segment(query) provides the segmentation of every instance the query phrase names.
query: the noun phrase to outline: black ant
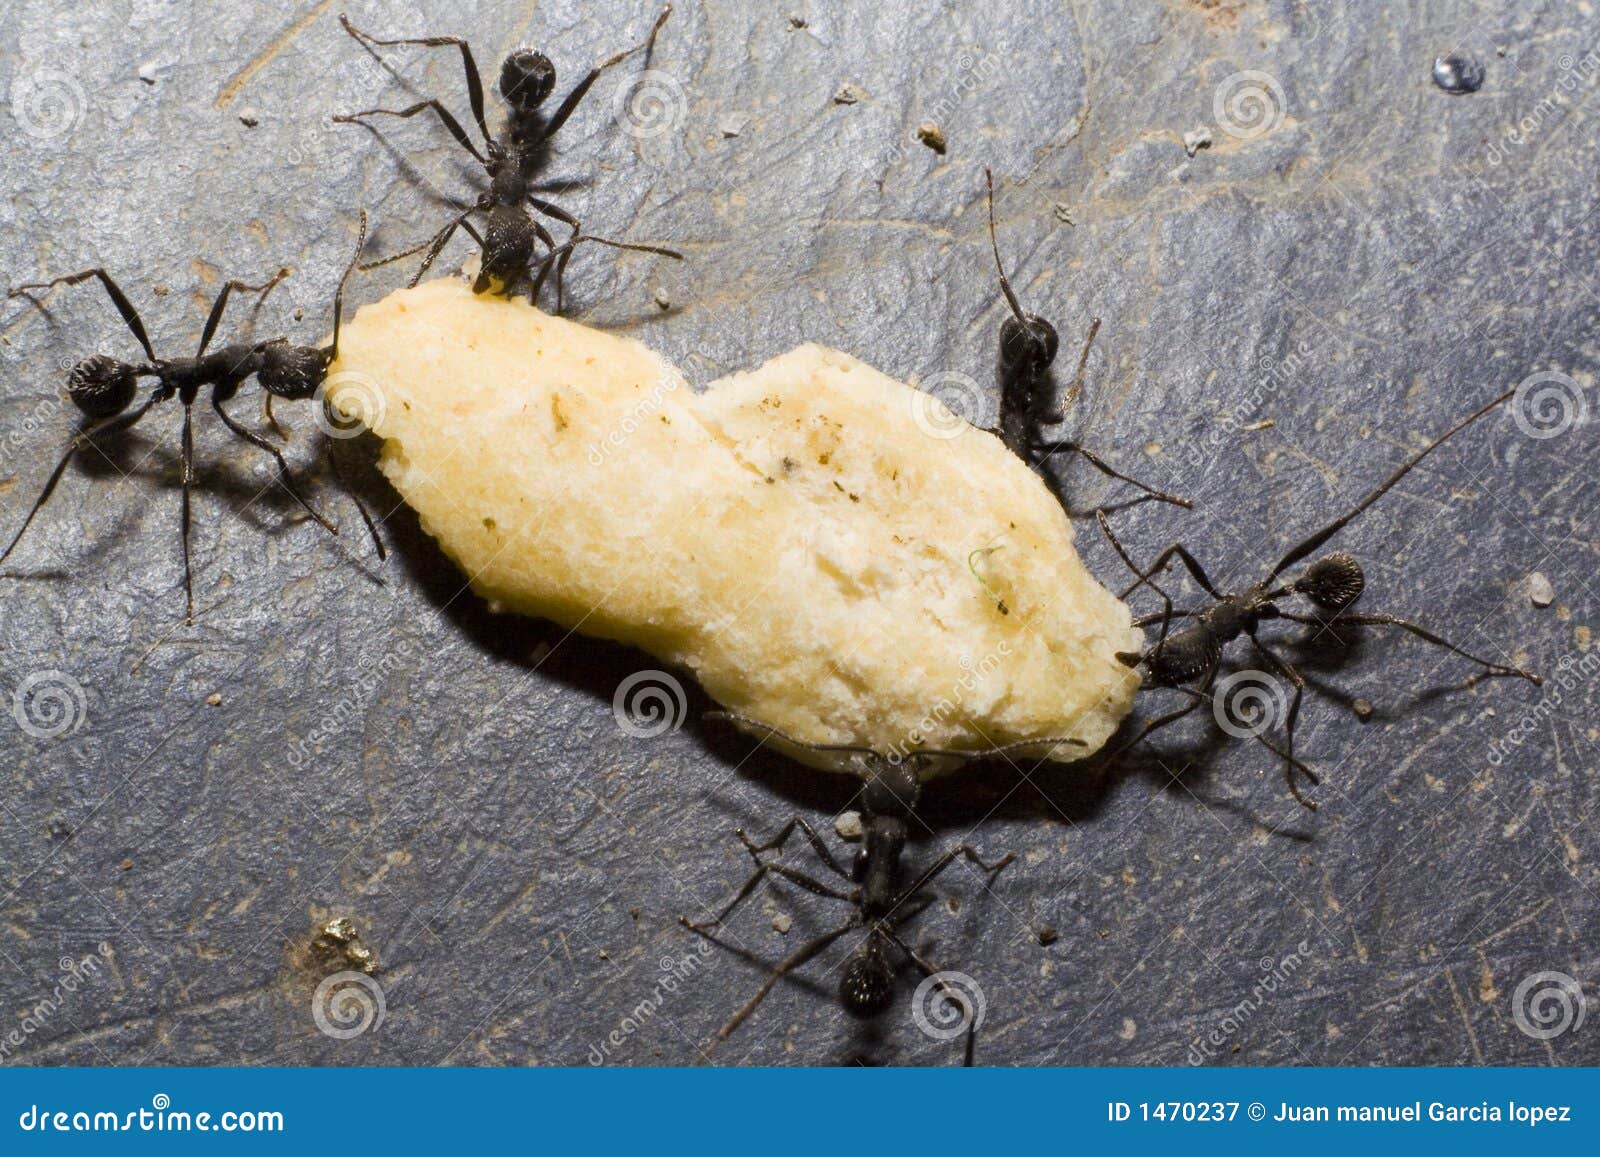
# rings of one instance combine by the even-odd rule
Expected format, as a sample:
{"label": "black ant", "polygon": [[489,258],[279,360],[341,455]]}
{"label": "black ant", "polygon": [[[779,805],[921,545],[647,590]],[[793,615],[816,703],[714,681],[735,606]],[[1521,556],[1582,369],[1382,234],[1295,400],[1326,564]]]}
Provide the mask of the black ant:
{"label": "black ant", "polygon": [[1190,500],[1158,491],[1112,468],[1103,459],[1077,442],[1043,438],[1043,428],[1065,421],[1064,409],[1074,403],[1082,392],[1090,350],[1102,323],[1098,317],[1092,319],[1080,354],[1074,379],[1061,406],[1054,404],[1050,367],[1058,352],[1059,338],[1054,326],[1040,316],[1024,311],[1008,280],[1001,261],[996,237],[992,171],[986,167],[989,229],[1000,285],[1012,314],[1004,320],[1000,333],[1001,392],[998,429],[994,431],[1011,451],[1044,477],[1045,459],[1057,452],[1077,453],[1105,476],[1129,483],[1145,493],[1145,499],[1164,502],[1187,509],[1193,508]]}
{"label": "black ant", "polygon": [[[525,47],[508,55],[502,64],[498,87],[509,108],[505,140],[494,137],[487,128],[483,83],[468,42],[456,36],[380,39],[360,31],[342,14],[339,21],[353,39],[374,46],[458,47],[461,52],[473,118],[486,144],[481,152],[458,120],[435,98],[399,110],[378,108],[334,117],[335,123],[355,123],[377,114],[407,118],[431,110],[447,130],[485,169],[491,188],[425,243],[361,267],[366,271],[428,250],[411,284],[417,284],[458,228],[465,229],[479,245],[483,258],[472,291],[483,294],[495,281],[509,297],[523,281],[531,278],[529,297],[535,303],[547,275],[554,267],[559,311],[561,306],[563,276],[574,246],[585,241],[682,260],[683,254],[664,247],[614,241],[582,233],[578,219],[556,204],[533,194],[532,182],[550,140],[565,123],[604,70],[642,50],[648,55],[672,7],[664,7],[644,41],[597,64],[548,117],[539,108],[555,90],[556,68],[545,54]],[[559,247],[548,230],[528,212],[529,207],[570,227],[569,238]],[[535,278],[532,273],[536,244],[542,242],[547,250]],[[481,234],[469,219],[475,213],[486,214]]]}
{"label": "black ant", "polygon": [[[1487,403],[1414,454],[1385,481],[1350,510],[1292,547],[1263,579],[1239,593],[1221,593],[1201,565],[1181,543],[1168,546],[1148,569],[1137,568],[1101,514],[1100,525],[1115,550],[1138,579],[1122,595],[1123,600],[1147,583],[1163,599],[1164,611],[1135,620],[1139,628],[1160,624],[1158,640],[1140,654],[1120,653],[1117,658],[1130,667],[1144,666],[1146,686],[1180,691],[1191,700],[1186,705],[1148,722],[1116,754],[1126,751],[1160,728],[1185,717],[1203,702],[1214,702],[1212,691],[1225,646],[1241,636],[1247,637],[1272,672],[1293,687],[1285,715],[1286,746],[1281,748],[1258,731],[1254,736],[1282,759],[1289,791],[1305,807],[1314,811],[1317,805],[1303,796],[1295,776],[1301,775],[1314,785],[1320,782],[1315,773],[1294,755],[1294,734],[1305,684],[1303,676],[1256,634],[1261,622],[1281,619],[1311,627],[1320,635],[1338,626],[1397,628],[1482,666],[1482,677],[1516,677],[1541,685],[1539,675],[1474,655],[1418,623],[1385,612],[1348,613],[1365,589],[1365,576],[1359,561],[1346,551],[1331,551],[1311,563],[1297,577],[1283,578],[1284,572],[1307,558],[1377,501],[1440,445],[1511,398],[1513,389]],[[1214,602],[1200,610],[1174,610],[1172,600],[1153,580],[1176,558]],[[1298,594],[1314,605],[1313,614],[1300,614],[1280,607],[1280,600]],[[1190,620],[1190,625],[1168,634],[1173,619]]]}
{"label": "black ant", "polygon": [[[845,869],[805,818],[795,816],[771,839],[758,845],[741,828],[736,833],[757,867],[729,903],[709,921],[695,922],[680,916],[680,924],[719,945],[712,931],[770,875],[776,875],[818,895],[851,904],[853,912],[841,926],[814,939],[771,968],[764,985],[716,1032],[717,1041],[726,1040],[756,1009],[782,979],[851,931],[865,929],[867,934],[846,960],[838,988],[839,1001],[851,1016],[866,1019],[882,1014],[894,1003],[896,951],[925,977],[934,978],[940,995],[959,1010],[966,1025],[965,1063],[971,1065],[977,1024],[965,994],[946,984],[939,970],[905,940],[898,930],[933,902],[921,894],[958,858],[964,858],[985,873],[985,888],[1015,857],[1010,853],[988,864],[965,842],[948,850],[908,884],[902,878],[901,859],[909,834],[909,822],[921,797],[923,773],[934,760],[949,758],[968,760],[1002,755],[1016,749],[1068,744],[1084,746],[1079,738],[1028,740],[976,752],[921,749],[904,756],[887,756],[856,745],[803,743],[751,718],[729,712],[707,712],[707,718],[721,720],[803,750],[848,754],[864,785],[859,798],[863,827],[862,841],[850,870]],[[781,849],[798,828],[824,867],[854,888],[842,890],[782,864],[762,858],[762,853]]]}
{"label": "black ant", "polygon": [[[222,288],[213,305],[194,356],[168,360],[157,358],[140,316],[127,296],[103,268],[93,268],[45,282],[21,285],[8,293],[8,299],[24,295],[43,311],[32,292],[97,279],[145,353],[146,361],[134,365],[98,353],[77,362],[68,374],[68,396],[90,423],[74,436],[17,533],[0,556],[0,564],[11,555],[43,505],[49,500],[75,453],[97,445],[101,436],[120,433],[134,426],[157,404],[176,397],[183,405],[181,530],[186,600],[186,623],[193,620],[193,595],[189,545],[191,488],[195,480],[191,409],[203,387],[210,387],[210,404],[230,433],[271,455],[278,467],[277,480],[301,507],[331,535],[339,532],[304,496],[281,452],[262,436],[240,425],[223,407],[253,374],[267,396],[293,400],[312,398],[326,381],[328,368],[337,356],[344,286],[356,264],[354,258],[342,275],[334,300],[333,341],[329,348],[292,344],[287,338],[232,344],[207,354],[232,292],[259,294],[258,305],[290,271],[284,267],[261,286],[230,279]],[[382,560],[387,554],[372,520],[358,498],[354,499]],[[140,377],[154,377],[156,386],[144,402],[134,407]],[[357,254],[365,240],[367,220],[361,213]],[[328,444],[328,459],[338,468]]]}

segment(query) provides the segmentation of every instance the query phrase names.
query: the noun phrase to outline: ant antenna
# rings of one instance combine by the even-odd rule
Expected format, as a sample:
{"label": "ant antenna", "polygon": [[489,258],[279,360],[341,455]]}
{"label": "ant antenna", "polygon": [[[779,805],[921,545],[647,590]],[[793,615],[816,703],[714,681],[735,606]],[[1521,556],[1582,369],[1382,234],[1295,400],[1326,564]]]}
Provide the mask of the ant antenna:
{"label": "ant antenna", "polygon": [[365,209],[360,209],[358,220],[358,238],[353,257],[340,279],[334,301],[334,316],[333,335],[329,355],[329,364],[337,358],[342,316],[342,304],[347,281],[358,266],[360,255],[366,241],[368,226],[368,218]]}
{"label": "ant antenna", "polygon": [[991,170],[987,165],[984,170],[986,175],[989,231],[1000,283],[1003,293],[1017,321],[1023,325],[1025,331],[1028,331],[1028,320],[1007,278],[998,249],[994,213],[993,179]]}
{"label": "ant antenna", "polygon": [[1499,406],[1515,394],[1515,389],[1503,393],[1468,416],[1416,453],[1385,481],[1352,509],[1294,547],[1282,558],[1270,573],[1269,578],[1274,578],[1319,548],[1335,534],[1361,514],[1395,485],[1425,458],[1450,438]]}

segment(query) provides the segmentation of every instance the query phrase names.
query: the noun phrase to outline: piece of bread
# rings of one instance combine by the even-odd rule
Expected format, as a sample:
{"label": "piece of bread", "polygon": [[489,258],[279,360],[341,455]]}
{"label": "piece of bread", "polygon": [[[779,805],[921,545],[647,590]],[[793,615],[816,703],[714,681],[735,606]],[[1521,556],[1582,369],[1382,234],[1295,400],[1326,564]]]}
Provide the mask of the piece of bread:
{"label": "piece of bread", "polygon": [[[716,701],[803,742],[850,743],[897,755],[922,747],[982,751],[993,745],[1064,736],[1073,742],[1026,747],[1020,754],[1075,760],[1102,746],[1128,711],[1139,679],[1113,656],[1141,647],[1127,608],[1089,575],[1076,556],[1070,521],[1041,481],[992,436],[963,424],[925,395],[836,350],[808,344],[693,393],[678,369],[638,342],[546,315],[523,303],[472,294],[464,281],[445,277],[363,307],[344,329],[327,396],[382,437],[381,469],[491,607],[548,618],[587,634],[628,642],[693,675]],[[810,764],[848,770],[846,756],[789,750]]]}

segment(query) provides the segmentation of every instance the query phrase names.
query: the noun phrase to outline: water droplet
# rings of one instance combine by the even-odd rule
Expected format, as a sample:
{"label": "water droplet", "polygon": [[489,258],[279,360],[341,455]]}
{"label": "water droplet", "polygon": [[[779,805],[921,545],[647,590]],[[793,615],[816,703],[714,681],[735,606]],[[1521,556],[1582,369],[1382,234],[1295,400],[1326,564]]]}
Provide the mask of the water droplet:
{"label": "water droplet", "polygon": [[1432,67],[1432,77],[1435,84],[1443,90],[1454,95],[1464,95],[1478,91],[1482,86],[1485,76],[1484,66],[1476,58],[1466,54],[1451,53],[1436,58]]}

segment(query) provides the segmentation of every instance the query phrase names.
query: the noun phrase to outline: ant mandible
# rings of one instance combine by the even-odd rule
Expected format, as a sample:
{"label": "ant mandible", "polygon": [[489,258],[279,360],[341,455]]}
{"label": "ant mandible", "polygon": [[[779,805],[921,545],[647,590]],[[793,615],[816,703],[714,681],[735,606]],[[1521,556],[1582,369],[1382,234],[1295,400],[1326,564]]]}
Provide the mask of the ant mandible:
{"label": "ant mandible", "polygon": [[[595,65],[547,118],[541,107],[555,89],[556,69],[547,56],[528,47],[512,52],[502,64],[498,87],[509,108],[505,140],[493,136],[487,124],[482,80],[468,41],[455,36],[379,39],[359,30],[342,14],[339,20],[350,37],[370,46],[458,47],[462,56],[472,117],[486,145],[481,151],[457,119],[436,99],[425,100],[401,110],[378,108],[333,117],[335,123],[362,123],[362,118],[381,115],[408,118],[431,110],[459,144],[483,166],[491,187],[426,242],[361,267],[364,271],[428,251],[410,284],[417,284],[458,228],[465,229],[482,250],[481,266],[472,290],[482,294],[498,281],[504,294],[511,297],[522,282],[531,279],[529,297],[535,304],[547,274],[555,268],[558,312],[562,309],[563,276],[574,247],[584,241],[681,260],[683,254],[664,247],[615,241],[581,233],[580,223],[570,212],[532,192],[532,178],[544,159],[547,143],[563,126],[604,70],[642,50],[647,56],[672,8],[664,6],[644,41]],[[549,230],[529,213],[529,207],[571,228],[567,241],[558,247]],[[541,241],[547,250],[535,278],[532,272],[536,247]],[[468,219],[476,212],[486,216],[482,233]]]}
{"label": "ant mandible", "polygon": [[986,166],[988,225],[1000,286],[1011,313],[1002,324],[1000,335],[1001,392],[998,428],[994,431],[1011,451],[1048,481],[1043,465],[1056,452],[1077,453],[1104,475],[1129,483],[1144,492],[1145,498],[1191,509],[1193,502],[1152,488],[1112,468],[1105,460],[1075,441],[1045,439],[1042,428],[1064,421],[1064,409],[1080,396],[1091,348],[1102,322],[1098,317],[1092,319],[1079,357],[1074,379],[1061,406],[1054,403],[1050,368],[1058,352],[1059,336],[1051,323],[1036,314],[1024,311],[1008,280],[997,248],[992,171]]}
{"label": "ant mandible", "polygon": [[[125,293],[102,267],[13,288],[7,299],[25,296],[43,311],[31,294],[61,285],[73,286],[96,278],[145,353],[145,362],[133,365],[98,353],[78,361],[68,374],[68,396],[91,424],[74,436],[18,531],[0,557],[1,564],[10,556],[55,489],[75,453],[97,445],[101,436],[128,431],[158,404],[176,397],[183,406],[181,444],[182,466],[181,530],[187,622],[193,621],[193,591],[190,554],[191,491],[195,478],[191,409],[203,388],[210,387],[209,401],[230,433],[272,456],[278,471],[276,481],[330,534],[338,535],[338,528],[313,507],[302,492],[281,452],[265,438],[239,424],[223,407],[252,375],[269,398],[311,399],[327,379],[328,368],[337,356],[344,288],[356,262],[354,258],[341,277],[335,296],[333,338],[329,348],[293,344],[286,338],[232,345],[207,353],[233,292],[259,294],[258,305],[289,272],[285,267],[259,286],[232,279],[223,286],[211,309],[194,357],[158,359],[140,316]],[[352,495],[382,560],[387,553],[371,518],[359,498]],[[154,377],[154,391],[135,407],[139,378]],[[356,254],[365,241],[367,219],[361,212]]]}
{"label": "ant mandible", "polygon": [[[1284,717],[1286,747],[1280,747],[1258,731],[1254,737],[1281,758],[1289,791],[1305,808],[1316,810],[1316,804],[1301,794],[1297,774],[1314,785],[1320,782],[1315,773],[1294,755],[1295,731],[1306,680],[1295,667],[1256,634],[1262,622],[1281,619],[1315,628],[1319,634],[1341,625],[1356,627],[1394,627],[1482,666],[1482,677],[1516,677],[1540,685],[1539,675],[1477,656],[1418,623],[1384,612],[1350,613],[1351,606],[1362,596],[1367,582],[1360,562],[1347,551],[1332,551],[1313,561],[1295,578],[1283,574],[1323,547],[1335,534],[1356,519],[1442,444],[1514,396],[1514,389],[1494,398],[1414,454],[1354,507],[1292,547],[1262,579],[1240,592],[1221,592],[1189,550],[1179,542],[1168,547],[1144,571],[1135,565],[1101,513],[1098,523],[1114,548],[1138,579],[1120,596],[1125,599],[1142,586],[1149,585],[1163,601],[1163,611],[1135,620],[1138,628],[1161,624],[1157,641],[1140,653],[1117,655],[1128,667],[1144,667],[1147,686],[1180,691],[1190,700],[1186,705],[1148,722],[1116,754],[1123,753],[1160,728],[1182,719],[1203,702],[1214,702],[1212,690],[1226,646],[1243,635],[1271,671],[1293,688]],[[1171,599],[1154,580],[1176,558],[1214,602],[1200,610],[1175,610]],[[1304,597],[1315,607],[1311,614],[1296,613],[1278,605],[1294,594]],[[1189,625],[1169,634],[1173,619],[1189,620]]]}
{"label": "ant mandible", "polygon": [[[764,984],[715,1034],[718,1041],[727,1039],[756,1009],[780,981],[848,933],[865,928],[866,936],[847,958],[838,987],[839,1002],[850,1015],[864,1019],[880,1015],[894,1003],[896,952],[926,977],[933,978],[940,996],[961,1010],[966,1023],[965,1063],[972,1064],[977,1024],[966,1005],[966,995],[947,986],[942,973],[900,935],[899,929],[927,908],[932,899],[921,897],[930,884],[958,858],[964,858],[985,874],[985,888],[1015,858],[1010,853],[989,864],[966,842],[946,851],[908,884],[903,877],[901,859],[922,789],[922,773],[934,759],[983,759],[1017,750],[1085,744],[1075,737],[1025,740],[976,752],[921,748],[905,756],[888,756],[857,745],[801,742],[755,719],[730,712],[707,712],[707,718],[730,722],[749,732],[807,751],[847,754],[864,784],[859,798],[863,827],[862,843],[849,870],[842,866],[810,823],[796,815],[771,839],[758,845],[741,829],[735,832],[757,867],[731,900],[709,921],[695,922],[680,916],[680,924],[719,945],[713,932],[768,876],[776,875],[812,893],[851,905],[852,913],[842,925],[812,940],[772,967]],[[854,887],[846,891],[762,856],[766,852],[782,849],[797,828],[827,871]]]}

